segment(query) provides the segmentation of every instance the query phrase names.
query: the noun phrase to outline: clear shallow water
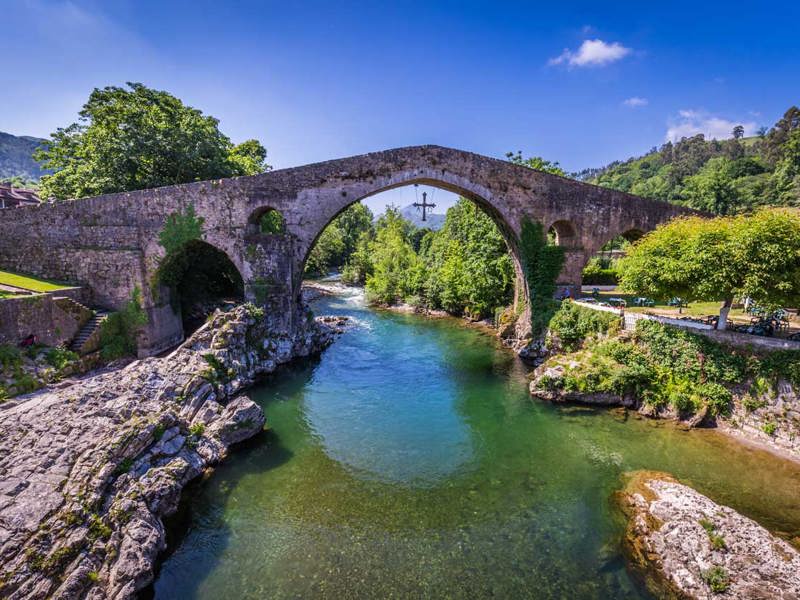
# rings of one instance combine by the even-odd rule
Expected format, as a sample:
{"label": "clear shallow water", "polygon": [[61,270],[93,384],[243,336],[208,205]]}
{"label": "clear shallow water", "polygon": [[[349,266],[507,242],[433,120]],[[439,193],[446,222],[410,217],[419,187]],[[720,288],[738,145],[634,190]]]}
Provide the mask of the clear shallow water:
{"label": "clear shallow water", "polygon": [[622,526],[609,502],[623,471],[644,468],[668,471],[720,502],[734,506],[766,526],[790,536],[800,536],[800,468],[707,431],[682,432],[665,423],[616,417],[610,412],[575,407],[561,408],[534,401],[527,395],[525,371],[490,335],[449,321],[365,310],[358,296],[321,299],[315,308],[318,314],[340,313],[354,316],[359,323],[315,361],[282,372],[250,393],[264,408],[272,431],[234,453],[207,481],[191,490],[189,528],[164,564],[154,587],[156,598],[387,598],[391,597],[512,598],[646,598],[629,579],[615,546]]}

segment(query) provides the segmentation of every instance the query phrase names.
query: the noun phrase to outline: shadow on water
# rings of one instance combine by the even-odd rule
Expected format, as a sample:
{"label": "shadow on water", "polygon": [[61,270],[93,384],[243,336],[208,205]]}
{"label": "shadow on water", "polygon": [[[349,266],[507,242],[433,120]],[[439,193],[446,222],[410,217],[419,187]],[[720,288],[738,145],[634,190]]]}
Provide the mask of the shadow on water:
{"label": "shadow on water", "polygon": [[[228,503],[231,494],[241,479],[253,474],[278,468],[292,459],[294,453],[281,442],[280,435],[266,424],[263,432],[232,447],[230,451],[237,455],[237,468],[225,470],[225,463],[192,482],[183,490],[176,513],[165,519],[166,539],[166,548],[159,558],[159,564],[154,577],[154,582],[139,592],[138,600],[152,600],[157,597],[156,586],[163,566],[181,545],[188,539],[197,523],[192,522],[199,516],[195,501],[206,491],[207,486],[212,485],[216,488],[216,499],[222,507]],[[296,360],[258,382],[256,386],[273,386],[276,381],[285,380],[285,386],[290,395],[293,388],[303,388],[311,378],[320,358],[317,356]],[[190,579],[190,585],[183,584],[180,589],[168,593],[165,597],[176,598],[180,597],[193,598],[203,581],[202,577]],[[230,529],[220,519],[216,533],[216,550],[224,550],[230,537]],[[214,566],[213,557],[220,557],[221,553],[204,556],[204,573],[212,573]],[[267,413],[270,402],[279,402],[280,398],[274,397],[259,403]],[[211,479],[224,477],[225,485],[215,484]],[[227,471],[220,473],[220,469]]]}

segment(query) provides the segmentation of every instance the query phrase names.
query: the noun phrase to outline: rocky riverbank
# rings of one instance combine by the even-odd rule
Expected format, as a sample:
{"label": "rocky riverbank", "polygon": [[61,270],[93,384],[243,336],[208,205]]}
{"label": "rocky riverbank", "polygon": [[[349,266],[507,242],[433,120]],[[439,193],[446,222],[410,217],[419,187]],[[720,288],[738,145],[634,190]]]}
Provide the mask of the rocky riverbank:
{"label": "rocky riverbank", "polygon": [[689,487],[662,473],[639,471],[630,475],[624,490],[617,494],[618,504],[627,518],[624,549],[632,565],[654,595],[661,598],[724,599],[784,599],[800,597],[800,552],[786,542],[774,536],[758,524],[729,508],[718,504]]}
{"label": "rocky riverbank", "polygon": [[261,431],[265,415],[248,397],[238,394],[260,377],[292,359],[318,352],[330,343],[341,324],[304,319],[293,336],[275,335],[260,309],[242,305],[227,313],[219,313],[168,357],[139,360],[121,369],[87,377],[61,389],[47,389],[0,404],[0,598],[131,598],[152,580],[155,562],[166,541],[162,518],[175,510],[183,486],[225,456],[230,446]]}

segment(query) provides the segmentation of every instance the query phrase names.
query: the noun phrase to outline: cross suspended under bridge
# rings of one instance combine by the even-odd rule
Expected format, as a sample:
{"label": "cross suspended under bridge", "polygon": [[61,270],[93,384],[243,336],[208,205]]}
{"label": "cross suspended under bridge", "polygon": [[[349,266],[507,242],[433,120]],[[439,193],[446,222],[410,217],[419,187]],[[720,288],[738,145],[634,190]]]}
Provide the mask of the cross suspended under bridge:
{"label": "cross suspended under bridge", "polygon": [[423,192],[422,196],[423,198],[422,203],[417,202],[413,203],[413,206],[419,209],[421,206],[422,210],[422,221],[426,221],[426,208],[433,208],[437,205],[433,203],[427,203],[426,200],[427,196],[427,192]]}

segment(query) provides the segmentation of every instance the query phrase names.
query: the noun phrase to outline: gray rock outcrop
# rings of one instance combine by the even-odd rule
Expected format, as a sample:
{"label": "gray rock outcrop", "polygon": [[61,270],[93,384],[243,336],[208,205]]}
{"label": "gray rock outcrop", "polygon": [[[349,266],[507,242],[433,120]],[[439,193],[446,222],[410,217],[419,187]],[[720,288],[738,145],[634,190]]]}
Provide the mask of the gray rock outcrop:
{"label": "gray rock outcrop", "polygon": [[624,490],[618,494],[619,504],[628,519],[624,548],[633,568],[642,575],[648,588],[656,597],[706,599],[783,599],[800,598],[800,552],[785,541],[776,537],[755,522],[730,508],[718,504],[691,488],[662,473],[640,471],[632,474]]}
{"label": "gray rock outcrop", "polygon": [[169,356],[136,361],[121,369],[90,376],[61,389],[45,390],[0,404],[0,598],[131,598],[152,581],[156,558],[166,545],[162,518],[175,510],[184,485],[227,455],[228,447],[261,431],[265,420],[261,409],[240,391],[287,360],[319,351],[333,339],[335,328],[309,319],[297,328],[294,336],[272,334],[268,320],[250,306],[241,306],[227,313],[220,313]]}

